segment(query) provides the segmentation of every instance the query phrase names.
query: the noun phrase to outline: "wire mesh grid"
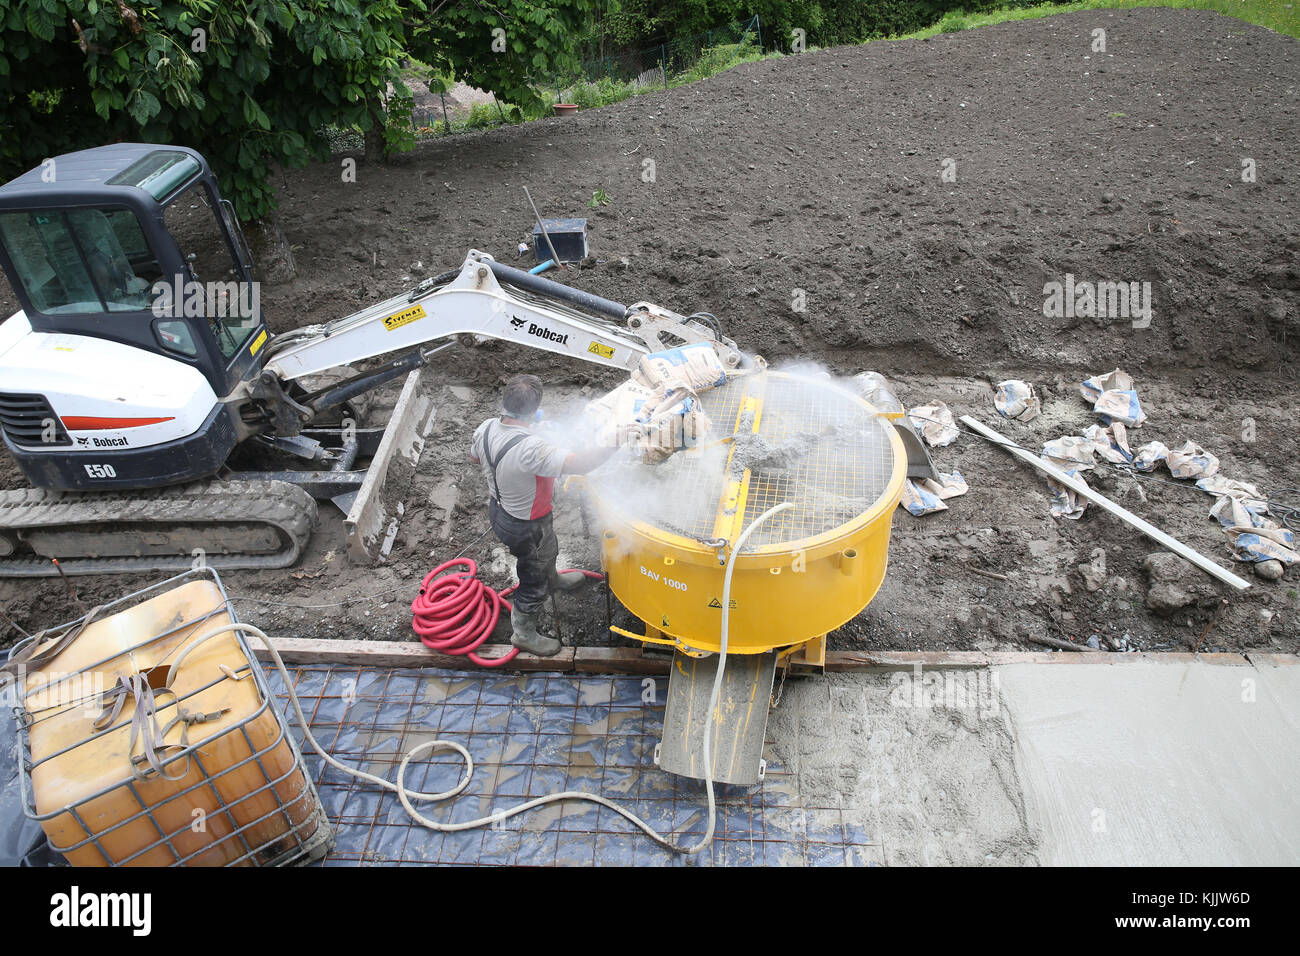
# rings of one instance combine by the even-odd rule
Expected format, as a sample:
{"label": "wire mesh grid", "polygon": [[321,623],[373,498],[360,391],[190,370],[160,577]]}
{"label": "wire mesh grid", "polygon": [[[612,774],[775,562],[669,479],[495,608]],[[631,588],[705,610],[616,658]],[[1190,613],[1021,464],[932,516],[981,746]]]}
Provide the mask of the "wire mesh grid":
{"label": "wire mesh grid", "polygon": [[[699,396],[717,438],[748,429],[740,411],[748,398],[754,398],[760,410],[758,433],[779,463],[752,469],[741,528],[775,505],[788,501],[796,506],[777,515],[756,530],[746,547],[793,546],[799,541],[835,529],[869,510],[886,490],[895,464],[886,425],[853,397],[830,382],[772,373],[738,377]],[[701,542],[712,540],[726,482],[743,474],[734,465],[728,469],[729,443],[715,441],[652,465],[627,460],[615,473],[597,476],[591,482],[606,500],[638,520]]]}
{"label": "wire mesh grid", "polygon": [[[653,765],[652,753],[661,733],[666,678],[545,675],[463,674],[449,671],[303,667],[289,670],[315,737],[339,760],[392,780],[403,753],[423,741],[445,736],[464,744],[477,762],[472,782],[459,799],[415,805],[435,822],[459,822],[483,816],[531,798],[568,789],[593,791],[627,806],[657,830],[693,845],[705,830],[707,809],[702,783],[669,775]],[[572,802],[545,806],[494,826],[453,833],[436,832],[411,821],[395,796],[330,769],[309,747],[302,748],[335,832],[335,844],[322,865],[680,865],[686,861],[653,843],[618,815],[598,805]],[[795,778],[769,760],[766,781],[750,789],[720,786],[716,842],[695,861],[715,865],[864,865],[880,860],[879,848],[837,808],[805,804],[799,797]],[[407,787],[435,791],[452,788],[463,768],[455,754],[434,753],[409,765]],[[273,693],[284,695],[279,675],[272,674]]]}
{"label": "wire mesh grid", "polygon": [[794,458],[788,468],[756,469],[751,477],[741,528],[770,508],[787,501],[795,506],[775,516],[755,531],[749,546],[784,545],[827,532],[869,510],[887,489],[893,468],[893,452],[881,421],[834,386],[827,383],[781,376],[767,376],[758,434],[773,445],[790,447],[802,442],[811,444],[807,453]]}

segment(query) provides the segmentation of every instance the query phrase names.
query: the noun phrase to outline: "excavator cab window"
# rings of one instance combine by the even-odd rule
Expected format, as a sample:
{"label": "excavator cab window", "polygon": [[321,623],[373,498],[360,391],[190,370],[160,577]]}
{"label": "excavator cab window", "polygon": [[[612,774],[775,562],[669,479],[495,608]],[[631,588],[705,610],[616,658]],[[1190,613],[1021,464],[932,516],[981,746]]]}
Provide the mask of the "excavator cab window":
{"label": "excavator cab window", "polygon": [[203,295],[204,311],[222,354],[228,359],[233,358],[261,322],[259,297],[256,285],[242,280],[241,270],[230,246],[228,233],[223,225],[219,208],[204,182],[198,180],[165,206],[164,217],[168,231],[176,242],[187,269],[186,282],[196,283],[193,292],[186,290],[184,295]]}
{"label": "excavator cab window", "polygon": [[35,308],[45,314],[132,312],[147,308],[152,287],[163,274],[134,214],[127,209],[85,208],[0,213],[0,237]]}

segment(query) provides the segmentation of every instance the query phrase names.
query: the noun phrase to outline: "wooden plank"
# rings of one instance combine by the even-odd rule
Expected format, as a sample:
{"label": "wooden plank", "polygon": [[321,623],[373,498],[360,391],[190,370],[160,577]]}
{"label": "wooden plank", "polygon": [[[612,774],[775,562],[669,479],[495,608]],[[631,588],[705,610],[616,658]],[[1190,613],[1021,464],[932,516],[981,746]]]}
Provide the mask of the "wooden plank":
{"label": "wooden plank", "polygon": [[1300,656],[1292,654],[1247,652],[1246,656],[1252,664],[1271,666],[1293,666],[1300,665]]}
{"label": "wooden plank", "polygon": [[[646,654],[639,648],[566,647],[552,659],[521,654],[502,668],[485,669],[464,657],[437,654],[418,642],[272,638],[286,664],[355,666],[383,668],[415,668],[428,667],[471,672],[498,670],[505,672],[600,673],[659,676],[670,672],[670,657]],[[1210,664],[1234,666],[1264,665],[1289,666],[1300,664],[1300,657],[1288,654],[1157,652],[1079,654],[1065,652],[1011,651],[827,651],[825,671],[911,670],[916,666],[937,669],[978,668],[1022,663],[1117,664],[1142,661],[1182,665],[1194,661]],[[509,645],[483,645],[482,657],[497,657],[509,651]],[[259,642],[250,642],[259,660],[269,660],[269,655]]]}
{"label": "wooden plank", "polygon": [[1025,449],[1016,446],[998,432],[969,416],[961,416],[960,420],[969,427],[998,444],[1011,453],[1049,475],[1056,481],[1129,524],[1162,546],[1193,564],[1217,579],[1239,590],[1251,588],[1251,583],[1223,568],[1194,550],[1090,488],[1084,483]]}
{"label": "wooden plank", "polygon": [[861,670],[910,670],[919,664],[923,667],[980,668],[989,666],[991,655],[981,652],[945,651],[898,652],[892,651],[827,651],[824,668],[828,672],[845,672]]}
{"label": "wooden plank", "polygon": [[671,657],[648,656],[638,648],[600,648],[580,647],[574,649],[574,670],[579,673],[604,673],[659,676],[669,674],[671,667]]}
{"label": "wooden plank", "polygon": [[[1165,664],[1185,664],[1193,662],[1231,666],[1249,666],[1251,662],[1245,655],[1233,653],[1150,652],[1078,654],[1066,652],[1040,652],[892,651],[832,651],[827,654],[826,671],[843,672],[869,670],[909,670],[920,664],[923,668],[944,669],[975,668],[1027,663],[1092,664],[1111,664],[1120,665],[1141,661]],[[1291,655],[1276,655],[1294,662],[1300,659]]]}
{"label": "wooden plank", "polygon": [[[509,663],[497,668],[484,668],[465,657],[438,654],[417,641],[410,642],[312,639],[272,638],[273,643],[286,664],[317,664],[399,668],[433,667],[455,670],[525,672],[572,672],[574,668],[574,652],[572,648],[563,648],[555,657],[543,658],[521,653]],[[510,645],[486,644],[479,649],[480,656],[487,658],[502,656],[510,650]],[[269,653],[257,642],[249,642],[260,660],[269,660]]]}
{"label": "wooden plank", "polygon": [[1078,644],[1045,635],[1031,635],[1025,637],[1025,641],[1043,646],[1053,647],[1063,651],[1078,652],[1103,653],[1100,648],[1094,648],[1085,644]]}

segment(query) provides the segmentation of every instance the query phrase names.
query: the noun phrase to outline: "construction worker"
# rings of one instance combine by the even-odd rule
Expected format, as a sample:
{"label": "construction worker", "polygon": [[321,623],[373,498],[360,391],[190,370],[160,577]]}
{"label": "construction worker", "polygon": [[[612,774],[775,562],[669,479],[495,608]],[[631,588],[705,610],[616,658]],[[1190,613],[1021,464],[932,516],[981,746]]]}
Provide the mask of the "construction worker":
{"label": "construction worker", "polygon": [[512,645],[522,650],[545,658],[559,653],[561,642],[537,631],[537,615],[551,589],[572,590],[586,579],[582,571],[557,571],[558,544],[552,520],[552,496],[555,479],[565,474],[586,474],[612,455],[617,447],[598,447],[572,453],[531,430],[539,419],[543,391],[540,379],[532,375],[516,375],[507,382],[502,401],[503,415],[484,422],[474,431],[470,459],[481,465],[489,490],[489,518],[494,532],[515,558],[519,586],[512,596]]}

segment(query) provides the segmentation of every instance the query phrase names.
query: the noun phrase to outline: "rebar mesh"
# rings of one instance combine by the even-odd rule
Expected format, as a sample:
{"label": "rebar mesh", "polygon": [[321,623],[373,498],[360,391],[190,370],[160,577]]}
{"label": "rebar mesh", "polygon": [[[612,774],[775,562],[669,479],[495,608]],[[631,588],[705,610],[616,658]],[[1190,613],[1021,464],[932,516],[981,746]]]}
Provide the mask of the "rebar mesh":
{"label": "rebar mesh", "polygon": [[[653,765],[653,748],[662,735],[667,678],[462,673],[433,669],[409,670],[308,666],[291,668],[290,678],[316,737],[339,760],[392,780],[403,753],[418,743],[443,736],[464,744],[475,759],[476,771],[464,795],[452,802],[415,804],[421,813],[438,822],[465,821],[538,796],[569,789],[594,791],[626,805],[661,832],[690,845],[704,832],[706,807],[700,782],[668,774]],[[609,810],[582,802],[544,807],[496,826],[453,833],[434,832],[409,819],[396,796],[334,771],[307,747],[305,758],[335,830],[335,844],[322,865],[681,865],[683,859],[660,847]],[[700,861],[714,865],[862,865],[880,862],[884,850],[840,808],[802,798],[797,777],[772,758],[764,782],[752,788],[718,786],[717,837]],[[414,790],[449,790],[463,770],[455,754],[433,753],[410,763],[406,783]],[[272,692],[284,697],[282,680],[271,673]]]}

